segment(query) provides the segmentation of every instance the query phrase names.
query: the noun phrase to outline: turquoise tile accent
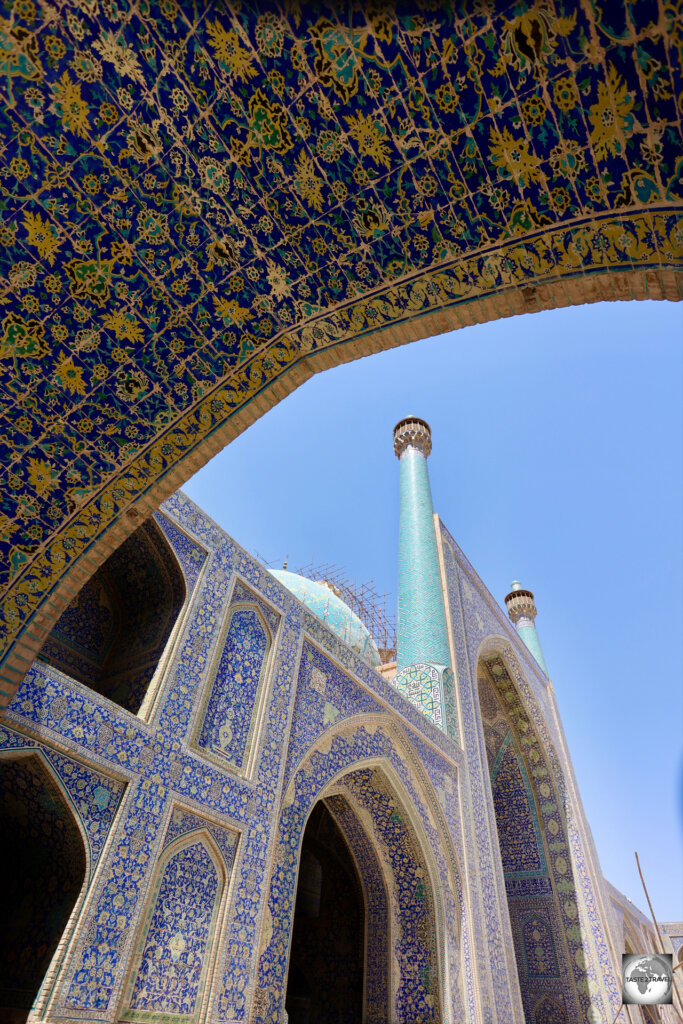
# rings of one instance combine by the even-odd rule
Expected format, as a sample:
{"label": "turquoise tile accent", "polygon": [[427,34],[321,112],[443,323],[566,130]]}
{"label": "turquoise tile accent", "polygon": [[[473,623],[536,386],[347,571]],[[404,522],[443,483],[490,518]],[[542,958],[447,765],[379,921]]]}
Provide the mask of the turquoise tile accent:
{"label": "turquoise tile accent", "polygon": [[399,672],[405,667],[419,663],[429,663],[450,666],[450,655],[446,625],[441,581],[433,519],[433,507],[426,458],[421,450],[409,444],[400,455],[400,509],[397,650],[397,668]]}
{"label": "turquoise tile accent", "polygon": [[398,672],[392,684],[405,696],[426,716],[446,732],[446,720],[444,704],[444,692],[447,686],[452,684],[452,673],[445,666],[422,663],[410,665]]}
{"label": "turquoise tile accent", "polygon": [[531,618],[523,617],[517,621],[516,627],[518,634],[534,657],[545,674],[549,675],[547,667],[534,621]]}

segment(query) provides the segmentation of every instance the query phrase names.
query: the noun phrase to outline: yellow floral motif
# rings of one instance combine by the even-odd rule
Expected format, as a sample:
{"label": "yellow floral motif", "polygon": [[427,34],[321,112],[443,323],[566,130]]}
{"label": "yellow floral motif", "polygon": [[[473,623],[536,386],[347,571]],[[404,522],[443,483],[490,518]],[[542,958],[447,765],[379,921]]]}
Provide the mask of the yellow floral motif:
{"label": "yellow floral motif", "polygon": [[534,5],[512,20],[505,23],[500,46],[501,60],[516,67],[518,71],[524,72],[533,67],[543,70],[547,65],[548,59],[557,47],[556,37],[569,35],[576,22],[576,10],[571,16],[563,18],[551,17],[543,0],[538,0]]}
{"label": "yellow floral motif", "polygon": [[21,181],[30,174],[30,166],[27,161],[20,157],[13,157],[10,163],[10,170],[11,172],[17,180]]}
{"label": "yellow floral motif", "polygon": [[295,177],[295,185],[301,198],[319,212],[322,212],[323,198],[322,191],[323,181],[319,174],[314,161],[302,150],[299,156]]}
{"label": "yellow floral motif", "polygon": [[272,294],[277,298],[281,298],[290,294],[291,288],[288,282],[286,270],[274,262],[273,260],[267,259],[267,272],[266,276],[271,288]]}
{"label": "yellow floral motif", "polygon": [[567,178],[573,181],[586,167],[586,156],[578,141],[570,139],[562,139],[550,152],[548,160],[554,177]]}
{"label": "yellow floral motif", "polygon": [[249,100],[250,130],[250,144],[274,150],[278,153],[283,154],[292,148],[292,141],[288,129],[288,121],[285,109],[278,104],[271,104],[267,98],[260,89],[256,89]]}
{"label": "yellow floral motif", "polygon": [[83,371],[81,367],[75,366],[72,357],[62,356],[56,368],[55,373],[61,385],[72,394],[85,394],[85,382],[83,378]]}
{"label": "yellow floral motif", "polygon": [[207,27],[216,59],[238,80],[244,82],[256,75],[256,70],[253,66],[253,55],[241,45],[239,38],[235,30],[226,30],[217,18],[212,22],[208,22]]}
{"label": "yellow floral motif", "polygon": [[70,281],[71,295],[78,299],[88,298],[98,306],[102,306],[109,299],[111,279],[111,263],[107,261],[87,261],[71,260],[66,265],[65,270]]}
{"label": "yellow floral motif", "polygon": [[529,142],[523,138],[515,139],[509,130],[505,129],[501,132],[495,129],[490,129],[490,135],[491,157],[495,165],[501,168],[520,185],[526,185],[532,182],[541,182],[544,176],[540,170],[540,160],[533,154],[529,152]]}
{"label": "yellow floral motif", "polygon": [[248,308],[241,307],[235,299],[219,299],[214,296],[214,302],[216,309],[216,313],[228,324],[235,326],[242,326],[246,321],[250,319],[250,312]]}
{"label": "yellow floral motif", "polygon": [[29,211],[25,214],[24,223],[28,237],[28,243],[36,248],[41,258],[47,259],[50,265],[54,265],[56,254],[62,243],[59,230],[56,226],[47,219],[43,220],[39,213],[35,214]]}
{"label": "yellow floral motif", "polygon": [[314,64],[315,75],[320,83],[326,88],[332,88],[338,97],[346,103],[357,93],[359,79],[358,70],[361,56],[367,42],[367,28],[346,33],[340,25],[322,17],[309,30],[311,41],[316,53]]}
{"label": "yellow floral motif", "polygon": [[48,348],[44,334],[44,325],[39,321],[31,319],[26,321],[20,316],[14,313],[10,313],[2,320],[2,334],[0,338],[0,359],[32,358],[37,359],[43,358],[47,354]]}
{"label": "yellow floral motif", "polygon": [[89,108],[87,102],[81,98],[81,86],[71,81],[68,72],[64,72],[61,78],[53,87],[54,99],[50,109],[60,118],[63,127],[84,138],[88,138],[90,126],[88,119]]}
{"label": "yellow floral motif", "polygon": [[30,458],[28,463],[29,469],[28,474],[29,482],[39,496],[51,490],[56,486],[59,476],[58,472],[45,460]]}
{"label": "yellow floral motif", "polygon": [[627,137],[633,133],[635,122],[632,112],[634,104],[634,99],[623,80],[611,62],[608,68],[608,82],[598,82],[598,102],[589,108],[588,117],[591,124],[591,141],[597,159],[603,159],[610,155],[616,155],[624,151]]}
{"label": "yellow floral motif", "polygon": [[542,99],[536,96],[532,96],[523,102],[522,107],[527,124],[534,126],[542,124],[545,119],[547,113],[547,109]]}
{"label": "yellow floral motif", "polygon": [[349,135],[357,142],[361,156],[370,157],[375,163],[390,167],[390,153],[384,131],[380,128],[378,123],[372,115],[365,115],[361,111],[356,115],[346,116]]}
{"label": "yellow floral motif", "polygon": [[570,76],[563,76],[556,81],[553,88],[553,99],[556,106],[563,112],[567,112],[573,109],[577,103],[577,93],[574,81]]}
{"label": "yellow floral motif", "polygon": [[143,330],[139,322],[132,313],[124,310],[119,310],[103,317],[103,326],[113,331],[118,341],[124,339],[136,343],[141,343],[144,338]]}
{"label": "yellow floral motif", "polygon": [[95,49],[98,50],[104,60],[113,64],[116,71],[120,76],[127,76],[144,86],[144,76],[135,52],[129,47],[117,40],[115,33],[109,31],[103,33],[101,37],[93,44]]}
{"label": "yellow floral motif", "polygon": [[9,21],[0,18],[0,49],[2,70],[5,75],[20,77],[33,81],[40,80],[42,73],[42,68],[37,56],[38,48],[36,35],[19,25],[14,25]]}

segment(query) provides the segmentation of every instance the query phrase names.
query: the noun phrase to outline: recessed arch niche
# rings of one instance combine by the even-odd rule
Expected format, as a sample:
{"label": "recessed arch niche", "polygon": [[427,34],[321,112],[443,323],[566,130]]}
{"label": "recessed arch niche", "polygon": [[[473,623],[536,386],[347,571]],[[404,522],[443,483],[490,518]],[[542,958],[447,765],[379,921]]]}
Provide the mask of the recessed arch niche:
{"label": "recessed arch niche", "polygon": [[136,938],[132,968],[126,988],[120,1020],[134,1022],[164,1022],[177,1017],[189,1024],[200,1019],[210,972],[211,954],[216,936],[227,879],[224,861],[208,829],[203,828],[186,834],[170,844],[162,853],[156,866],[149,895]]}
{"label": "recessed arch niche", "polygon": [[238,579],[234,584],[229,611],[221,631],[205,692],[193,731],[191,743],[207,757],[221,766],[227,765],[238,771],[248,773],[253,765],[269,682],[272,659],[280,618],[277,612]]}
{"label": "recessed arch niche", "polygon": [[0,757],[0,858],[4,890],[0,918],[0,1024],[22,1024],[29,1014],[81,892],[87,874],[87,853],[81,832],[68,800],[57,780],[41,756]]}
{"label": "recessed arch niche", "polygon": [[186,598],[186,589],[183,574],[170,545],[155,522],[149,519],[136,529],[99,568],[66,608],[52,630],[40,653],[39,658],[133,713],[138,712]]}

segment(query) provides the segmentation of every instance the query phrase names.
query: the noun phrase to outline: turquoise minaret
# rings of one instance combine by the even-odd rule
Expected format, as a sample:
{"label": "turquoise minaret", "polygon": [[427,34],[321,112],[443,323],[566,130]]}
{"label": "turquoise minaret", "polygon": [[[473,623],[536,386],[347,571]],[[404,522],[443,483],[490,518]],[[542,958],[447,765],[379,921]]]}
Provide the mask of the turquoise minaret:
{"label": "turquoise minaret", "polygon": [[513,581],[511,585],[511,592],[506,596],[505,601],[509,617],[515,626],[520,637],[531,653],[545,674],[549,675],[537,632],[535,622],[537,611],[534,601],[534,596],[531,591],[523,589],[519,581]]}
{"label": "turquoise minaret", "polygon": [[449,645],[430,485],[426,461],[431,451],[431,433],[428,423],[416,417],[407,417],[394,427],[394,450],[400,462],[400,507],[397,645],[397,672],[392,683],[432,721],[451,735],[456,736],[455,709]]}
{"label": "turquoise minaret", "polygon": [[397,671],[417,663],[429,663],[447,666],[450,662],[450,656],[435,531],[432,498],[426,459],[431,451],[431,431],[426,421],[409,416],[394,427],[394,451],[400,462],[400,506],[397,647]]}

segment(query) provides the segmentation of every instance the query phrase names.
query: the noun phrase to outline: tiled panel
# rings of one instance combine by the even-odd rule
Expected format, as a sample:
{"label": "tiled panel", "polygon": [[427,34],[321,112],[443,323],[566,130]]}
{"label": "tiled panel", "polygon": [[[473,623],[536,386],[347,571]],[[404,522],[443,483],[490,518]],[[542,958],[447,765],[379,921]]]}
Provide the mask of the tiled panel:
{"label": "tiled panel", "polygon": [[241,4],[64,0],[57,5],[5,0],[2,13],[5,63],[0,121],[1,259],[3,310],[0,320],[1,584],[10,588],[0,611],[2,653],[76,561],[127,508],[166,482],[181,459],[215,452],[224,425],[249,421],[267,405],[299,383],[297,364],[312,354],[338,360],[349,344],[391,346],[430,330],[598,297],[676,296],[681,257],[680,111],[681,55],[675,20],[649,1],[583,4],[530,2],[484,6],[427,4],[354,10],[342,17],[334,5]]}

